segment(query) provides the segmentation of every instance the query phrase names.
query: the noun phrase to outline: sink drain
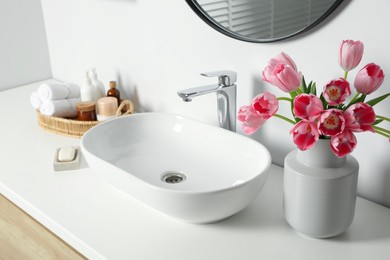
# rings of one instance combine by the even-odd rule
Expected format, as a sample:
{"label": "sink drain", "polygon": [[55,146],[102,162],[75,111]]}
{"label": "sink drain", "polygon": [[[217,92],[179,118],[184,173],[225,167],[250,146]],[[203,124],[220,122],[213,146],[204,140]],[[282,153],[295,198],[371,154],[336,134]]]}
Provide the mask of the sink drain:
{"label": "sink drain", "polygon": [[163,181],[170,184],[176,184],[181,182],[185,180],[186,178],[186,176],[184,174],[176,172],[166,172],[162,177],[162,181]]}

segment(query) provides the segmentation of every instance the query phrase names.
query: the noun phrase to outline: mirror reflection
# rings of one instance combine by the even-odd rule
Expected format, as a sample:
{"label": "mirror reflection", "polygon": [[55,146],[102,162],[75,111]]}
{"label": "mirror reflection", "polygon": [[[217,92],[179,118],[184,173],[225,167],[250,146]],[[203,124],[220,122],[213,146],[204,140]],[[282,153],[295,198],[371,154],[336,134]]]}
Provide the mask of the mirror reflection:
{"label": "mirror reflection", "polygon": [[191,0],[187,0],[191,7],[207,22],[216,29],[232,37],[243,40],[254,41],[274,41],[289,37],[312,27],[322,20],[334,10],[343,0]]}

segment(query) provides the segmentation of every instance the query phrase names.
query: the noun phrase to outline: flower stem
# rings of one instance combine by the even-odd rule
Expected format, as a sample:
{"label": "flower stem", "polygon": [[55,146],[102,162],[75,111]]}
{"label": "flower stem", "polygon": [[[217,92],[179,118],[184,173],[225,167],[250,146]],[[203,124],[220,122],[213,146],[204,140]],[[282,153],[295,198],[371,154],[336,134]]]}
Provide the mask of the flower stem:
{"label": "flower stem", "polygon": [[375,130],[389,134],[390,134],[390,130],[385,129],[377,126],[373,126],[373,127]]}
{"label": "flower stem", "polygon": [[344,74],[344,79],[347,79],[348,73],[348,71],[345,71]]}
{"label": "flower stem", "polygon": [[351,100],[347,106],[347,108],[353,104],[357,99],[359,95],[359,93],[356,93]]}
{"label": "flower stem", "polygon": [[387,138],[390,138],[390,134],[388,134],[378,131],[374,132],[378,134],[379,134]]}
{"label": "flower stem", "polygon": [[376,115],[376,118],[379,119],[383,120],[388,121],[390,122],[390,118],[387,118],[383,116]]}
{"label": "flower stem", "polygon": [[286,117],[279,114],[274,114],[274,116],[284,120],[294,125],[296,124],[296,122]]}
{"label": "flower stem", "polygon": [[292,99],[287,97],[278,97],[277,100],[281,100],[285,101],[292,102]]}

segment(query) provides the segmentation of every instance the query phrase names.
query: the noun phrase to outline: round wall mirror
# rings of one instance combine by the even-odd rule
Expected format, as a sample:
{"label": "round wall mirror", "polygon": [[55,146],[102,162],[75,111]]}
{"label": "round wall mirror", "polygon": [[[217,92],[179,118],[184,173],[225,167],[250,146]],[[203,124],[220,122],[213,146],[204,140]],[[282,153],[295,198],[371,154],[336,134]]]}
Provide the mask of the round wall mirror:
{"label": "round wall mirror", "polygon": [[306,31],[317,25],[333,12],[344,0],[185,0],[189,5],[198,15],[204,21],[215,29],[235,39],[252,42],[271,42],[285,39]]}

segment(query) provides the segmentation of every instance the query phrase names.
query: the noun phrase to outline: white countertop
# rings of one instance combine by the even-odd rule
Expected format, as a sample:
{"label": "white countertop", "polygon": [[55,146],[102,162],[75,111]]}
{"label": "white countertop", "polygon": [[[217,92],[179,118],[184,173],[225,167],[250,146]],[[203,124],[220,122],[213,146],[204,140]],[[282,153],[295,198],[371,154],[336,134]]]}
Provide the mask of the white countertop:
{"label": "white countertop", "polygon": [[35,113],[29,102],[29,96],[42,82],[0,92],[0,117],[2,121],[0,129],[1,164],[0,173],[0,192],[87,257],[91,259],[156,259],[163,260],[222,259],[226,260],[235,259],[390,259],[390,209],[381,206],[361,198],[357,199],[355,219],[346,233],[332,239],[310,239],[295,232],[284,220],[282,208],[282,179],[283,169],[277,166],[271,166],[269,179],[254,203],[241,212],[226,220],[215,224],[199,225],[181,223],[145,206],[127,195],[98,180],[83,159],[79,170],[55,172],[52,166],[54,155],[57,147],[78,145],[80,140],[52,134],[39,128]]}

